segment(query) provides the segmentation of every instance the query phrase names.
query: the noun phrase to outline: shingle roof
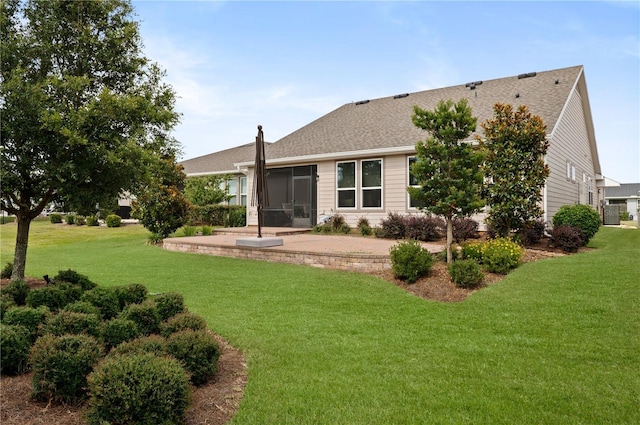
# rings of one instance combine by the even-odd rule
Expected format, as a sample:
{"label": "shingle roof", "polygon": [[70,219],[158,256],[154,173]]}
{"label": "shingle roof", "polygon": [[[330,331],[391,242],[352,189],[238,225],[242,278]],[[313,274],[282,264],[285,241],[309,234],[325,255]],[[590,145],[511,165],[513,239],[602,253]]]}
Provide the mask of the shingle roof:
{"label": "shingle roof", "polygon": [[[238,147],[232,148],[206,155],[183,161],[180,164],[184,167],[184,171],[187,175],[202,174],[223,174],[237,172],[235,164],[241,162],[251,161],[255,156],[255,143],[250,143]],[[268,146],[268,143],[264,143]]]}
{"label": "shingle roof", "polygon": [[414,104],[428,110],[434,109],[439,101],[450,99],[457,101],[463,98],[467,99],[474,115],[479,119],[477,131],[481,131],[479,124],[492,116],[494,104],[498,102],[507,103],[517,106],[523,104],[527,105],[531,113],[542,117],[547,127],[547,134],[551,133],[583,68],[578,66],[549,71],[539,72],[526,78],[515,76],[484,81],[476,84],[474,90],[464,84],[450,87],[412,93],[403,97],[393,96],[371,100],[365,103],[358,102],[346,104],[275,142],[267,150],[267,163],[271,159],[388,148],[413,146],[427,136],[424,131],[414,126],[411,120]]}
{"label": "shingle roof", "polygon": [[617,187],[605,187],[605,199],[612,198],[626,198],[635,197],[639,196],[640,188],[640,183],[630,183],[624,184],[624,183]]}

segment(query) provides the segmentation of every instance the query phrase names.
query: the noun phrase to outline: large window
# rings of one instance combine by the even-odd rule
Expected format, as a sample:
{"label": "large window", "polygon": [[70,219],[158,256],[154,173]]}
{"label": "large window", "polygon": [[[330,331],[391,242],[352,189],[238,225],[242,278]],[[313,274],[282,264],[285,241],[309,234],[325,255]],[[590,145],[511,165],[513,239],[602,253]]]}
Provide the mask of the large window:
{"label": "large window", "polygon": [[228,204],[231,205],[236,205],[237,201],[237,181],[235,177],[228,180],[226,181],[227,185],[226,187],[228,197],[229,195]]}
{"label": "large window", "polygon": [[[417,158],[414,156],[410,156],[412,157],[408,157],[408,162],[407,171],[408,175],[407,179],[409,187],[419,188],[420,186],[417,178],[412,175],[411,170],[412,165],[417,162]],[[409,204],[409,208],[416,209],[421,207],[425,204],[422,201],[414,199],[413,200],[409,194],[407,194]]]}
{"label": "large window", "polygon": [[365,160],[361,161],[362,189],[362,208],[382,208],[382,162],[381,158],[376,160]]}
{"label": "large window", "polygon": [[337,163],[337,204],[338,208],[356,208],[356,161],[351,161],[349,162],[343,162]]}

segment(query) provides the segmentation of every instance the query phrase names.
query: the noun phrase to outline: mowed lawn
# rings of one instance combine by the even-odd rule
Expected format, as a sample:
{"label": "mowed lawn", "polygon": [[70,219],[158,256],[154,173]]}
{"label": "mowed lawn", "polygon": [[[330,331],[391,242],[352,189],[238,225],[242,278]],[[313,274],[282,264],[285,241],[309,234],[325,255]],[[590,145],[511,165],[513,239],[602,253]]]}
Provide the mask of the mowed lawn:
{"label": "mowed lawn", "polygon": [[[147,232],[136,225],[115,229],[34,223],[27,263],[27,275],[40,276],[71,268],[106,286],[129,283],[144,283],[151,292],[181,291],[190,309],[205,317],[210,327],[246,354],[250,374],[244,398],[232,424],[640,424],[640,229],[603,228],[591,242],[589,252],[523,265],[499,283],[480,291],[463,302],[446,304],[421,300],[380,279],[364,275],[298,266],[169,252],[145,244]],[[11,260],[15,224],[0,226],[2,241],[2,265]]]}

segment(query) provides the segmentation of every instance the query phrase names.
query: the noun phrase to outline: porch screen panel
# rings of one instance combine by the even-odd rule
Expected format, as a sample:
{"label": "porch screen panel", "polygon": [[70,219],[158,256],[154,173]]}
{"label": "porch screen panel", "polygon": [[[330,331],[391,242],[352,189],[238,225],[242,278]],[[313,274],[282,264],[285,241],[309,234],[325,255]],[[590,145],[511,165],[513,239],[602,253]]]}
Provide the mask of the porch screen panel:
{"label": "porch screen panel", "polygon": [[337,163],[337,196],[338,208],[355,208],[356,204],[356,164],[354,160],[350,162],[345,162]]}
{"label": "porch screen panel", "polygon": [[379,160],[366,160],[362,161],[362,208],[382,208],[382,160],[378,159]]}

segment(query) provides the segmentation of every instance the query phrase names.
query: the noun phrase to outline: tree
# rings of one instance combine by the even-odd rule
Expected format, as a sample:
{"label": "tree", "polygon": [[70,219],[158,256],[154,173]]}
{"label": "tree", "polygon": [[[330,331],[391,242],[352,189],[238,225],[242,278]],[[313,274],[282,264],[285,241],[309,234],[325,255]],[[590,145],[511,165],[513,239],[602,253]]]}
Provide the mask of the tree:
{"label": "tree", "polygon": [[517,230],[543,215],[543,211],[540,205],[542,198],[542,191],[549,173],[549,168],[544,158],[549,146],[546,136],[546,126],[541,118],[531,114],[526,106],[520,106],[514,111],[511,105],[499,103],[494,106],[494,117],[481,124],[484,131],[484,139],[480,139],[481,146],[486,153],[486,157],[483,168],[487,183],[484,194],[487,204],[491,207],[486,221],[502,236],[509,236],[512,230]]}
{"label": "tree", "polygon": [[30,223],[51,202],[64,206],[65,210],[88,214],[96,211],[96,205],[110,202],[124,192],[135,193],[147,184],[155,164],[170,158],[175,162],[179,147],[169,133],[179,120],[179,114],[174,112],[175,94],[170,87],[162,83],[163,72],[142,54],[142,45],[137,23],[131,19],[132,8],[128,0],[76,1],[2,0],[0,7],[0,32],[3,36],[0,72],[1,147],[0,151],[1,209],[17,216],[17,231],[12,280],[24,278]]}
{"label": "tree", "polygon": [[226,182],[229,176],[208,175],[206,176],[191,177],[186,180],[186,183],[184,193],[186,198],[194,205],[202,206],[216,204],[229,200],[231,196],[227,193]]}
{"label": "tree", "polygon": [[452,262],[453,224],[453,217],[467,217],[479,211],[484,204],[480,196],[483,178],[480,168],[483,158],[481,152],[475,150],[471,143],[465,141],[476,128],[477,119],[473,115],[465,98],[456,103],[451,100],[439,102],[434,111],[427,111],[415,106],[412,118],[414,125],[429,132],[430,136],[424,141],[416,144],[417,158],[411,169],[412,176],[417,180],[420,187],[409,187],[408,190],[412,198],[422,202],[421,210],[444,217],[447,227],[447,262]]}

